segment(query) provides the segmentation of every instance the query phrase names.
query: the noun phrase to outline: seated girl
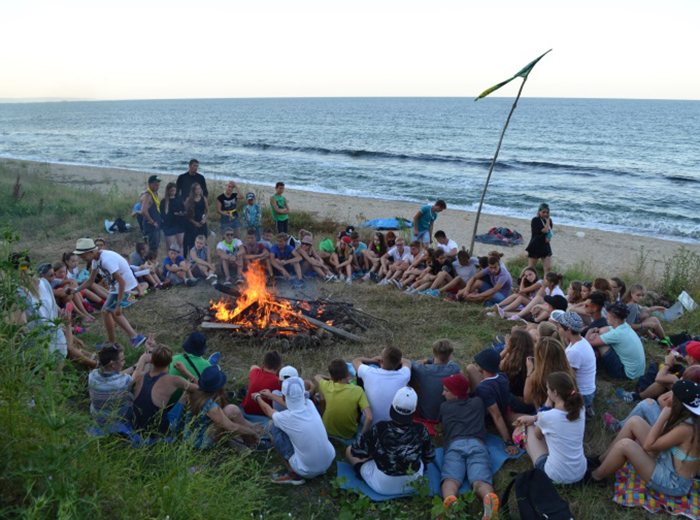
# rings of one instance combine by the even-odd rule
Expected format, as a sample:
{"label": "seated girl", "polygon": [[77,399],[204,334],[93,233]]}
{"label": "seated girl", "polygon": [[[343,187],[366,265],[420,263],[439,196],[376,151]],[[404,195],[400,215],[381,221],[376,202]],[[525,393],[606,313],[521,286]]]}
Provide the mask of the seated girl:
{"label": "seated girl", "polygon": [[538,275],[537,270],[533,267],[525,267],[513,288],[513,294],[506,298],[500,303],[495,306],[495,307],[500,316],[505,312],[509,312],[516,311],[521,306],[527,306],[542,287],[542,281],[538,279]]}
{"label": "seated girl", "polygon": [[348,243],[342,240],[339,240],[331,257],[331,263],[341,281],[345,280],[347,284],[352,284],[352,267],[354,256],[354,251]]}
{"label": "seated girl", "polygon": [[301,267],[303,274],[314,272],[326,282],[335,281],[339,281],[338,277],[328,268],[322,259],[315,250],[313,246],[313,238],[311,234],[302,235],[300,248],[297,251],[302,258]]}
{"label": "seated girl", "polygon": [[[71,280],[73,280],[77,283],[81,283],[78,279],[81,275],[81,271],[79,267],[79,257],[72,252],[65,252],[62,257],[63,262],[66,266],[66,277]],[[101,286],[96,286],[94,283],[91,288],[87,288],[82,291],[85,299],[88,300],[93,307],[100,308],[106,299],[102,297],[103,294],[108,295]],[[83,276],[89,277],[89,271],[85,270]],[[86,310],[90,310],[86,305]],[[97,292],[93,289],[97,288]]]}
{"label": "seated girl", "polygon": [[690,380],[680,380],[673,385],[670,406],[664,407],[655,423],[651,426],[640,417],[631,417],[618,433],[614,443],[600,458],[601,465],[591,473],[591,482],[601,481],[612,475],[626,463],[630,462],[638,474],[656,492],[675,497],[687,495],[693,485],[695,476],[700,468],[700,385]]}
{"label": "seated girl", "polygon": [[74,311],[79,319],[87,323],[95,321],[95,318],[91,316],[85,307],[82,293],[75,293],[74,290],[78,286],[78,282],[67,277],[67,266],[62,262],[56,262],[53,266],[53,270],[55,275],[52,281],[51,281],[55,297],[59,307],[66,309],[69,315]]}
{"label": "seated girl", "polygon": [[380,232],[376,232],[373,237],[371,242],[363,253],[363,267],[366,272],[362,279],[366,281],[371,278],[373,273],[375,277],[381,266],[380,259],[387,253],[388,248],[384,234]]}
{"label": "seated girl", "polygon": [[508,377],[511,395],[510,408],[516,413],[521,413],[534,414],[536,410],[534,406],[523,403],[524,389],[528,372],[527,367],[527,359],[534,355],[534,343],[527,331],[522,328],[514,327],[510,335],[506,335],[504,348],[501,354],[500,370]]}
{"label": "seated girl", "polygon": [[502,317],[511,318],[515,320],[535,317],[535,322],[546,321],[549,316],[549,312],[542,308],[546,296],[557,296],[566,297],[560,286],[563,279],[563,275],[553,272],[549,272],[542,281],[542,287],[523,309],[517,312],[512,311],[499,313]]}
{"label": "seated girl", "polygon": [[457,299],[472,302],[484,302],[488,305],[492,305],[500,303],[507,297],[511,295],[513,282],[512,277],[501,260],[503,254],[496,251],[491,251],[488,256],[488,267],[475,275],[469,281],[464,289],[457,293]]}
{"label": "seated girl", "polygon": [[625,282],[618,277],[609,278],[609,282],[613,296],[614,300],[617,301],[621,300],[623,296],[627,293],[627,288]]}
{"label": "seated girl", "polygon": [[567,358],[563,344],[553,337],[541,337],[534,349],[534,358],[530,357],[526,359],[527,373],[523,393],[523,399],[524,403],[532,405],[537,409],[545,405],[547,398],[547,381],[550,374],[557,372],[563,372],[569,375],[573,380],[575,376]]}
{"label": "seated girl", "polygon": [[527,427],[527,439],[526,450],[536,468],[543,470],[553,482],[560,484],[573,484],[582,480],[586,472],[587,464],[583,448],[583,441],[585,426],[585,419],[583,397],[578,391],[571,375],[566,372],[553,372],[546,378],[547,410],[541,411],[535,416],[522,416],[516,421]]}
{"label": "seated girl", "polygon": [[662,341],[666,336],[665,332],[658,318],[650,315],[651,312],[665,312],[667,308],[660,306],[645,307],[641,305],[646,293],[644,286],[639,284],[633,284],[621,300],[628,305],[629,313],[627,318],[627,322],[638,335],[642,337],[647,333],[651,332]]}

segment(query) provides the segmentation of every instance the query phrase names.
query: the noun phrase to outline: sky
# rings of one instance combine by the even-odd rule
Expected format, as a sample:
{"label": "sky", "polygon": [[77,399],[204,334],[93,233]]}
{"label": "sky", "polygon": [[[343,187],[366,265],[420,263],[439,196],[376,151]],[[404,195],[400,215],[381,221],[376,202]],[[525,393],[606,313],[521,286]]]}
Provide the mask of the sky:
{"label": "sky", "polygon": [[[528,81],[526,95],[536,97],[635,98],[650,99],[700,99],[697,26],[700,22],[700,3],[696,0],[590,0],[582,2],[502,0],[498,2],[385,0],[249,0],[163,1],[159,0],[107,2],[75,0],[0,0],[0,99],[37,98],[124,99],[379,96],[475,96],[488,87],[507,78],[548,49],[555,49],[538,64]],[[514,96],[518,88],[512,84],[493,95]]]}

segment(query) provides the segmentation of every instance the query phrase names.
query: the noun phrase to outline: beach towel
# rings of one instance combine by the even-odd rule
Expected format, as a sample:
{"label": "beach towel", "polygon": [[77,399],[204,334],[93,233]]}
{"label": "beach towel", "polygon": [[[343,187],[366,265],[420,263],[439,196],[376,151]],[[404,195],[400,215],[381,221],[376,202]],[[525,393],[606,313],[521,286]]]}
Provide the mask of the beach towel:
{"label": "beach towel", "polygon": [[[337,476],[346,478],[347,482],[341,485],[340,488],[359,494],[364,494],[373,501],[384,501],[418,494],[420,491],[414,490],[408,493],[395,495],[382,495],[374,491],[362,480],[358,478],[352,466],[345,462],[337,462]],[[517,455],[512,456],[505,453],[505,444],[501,438],[492,434],[487,434],[487,444],[491,457],[492,470],[494,474],[502,467],[506,460],[518,458],[525,452],[521,450]],[[436,459],[425,467],[424,477],[427,477],[430,496],[441,495],[441,470],[444,460],[444,448],[436,448]],[[467,492],[471,489],[471,484],[465,481],[459,491],[460,495]]]}
{"label": "beach towel", "polygon": [[519,232],[503,227],[495,227],[490,229],[488,233],[476,236],[475,240],[479,242],[500,246],[511,247],[523,244],[523,237]]}
{"label": "beach towel", "polygon": [[676,516],[682,516],[696,520],[700,519],[700,482],[695,481],[688,496],[676,497],[668,497],[653,490],[637,475],[631,464],[627,463],[624,467],[617,471],[614,489],[613,501],[620,505],[628,507],[641,507],[652,513],[664,512]]}
{"label": "beach towel", "polygon": [[423,424],[427,429],[430,436],[437,436],[438,432],[436,431],[435,427],[439,422],[421,418],[415,415],[413,422]]}
{"label": "beach towel", "polygon": [[389,218],[387,219],[376,219],[368,221],[358,226],[360,228],[367,228],[367,227],[379,230],[394,230],[399,229],[405,227],[411,228],[413,224],[410,220],[402,218]]}

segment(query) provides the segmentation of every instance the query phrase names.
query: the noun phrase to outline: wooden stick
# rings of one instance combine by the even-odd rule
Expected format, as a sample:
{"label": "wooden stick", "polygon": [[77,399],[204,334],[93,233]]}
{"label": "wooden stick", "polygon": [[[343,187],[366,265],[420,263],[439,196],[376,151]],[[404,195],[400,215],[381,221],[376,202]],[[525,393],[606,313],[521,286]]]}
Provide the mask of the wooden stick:
{"label": "wooden stick", "polygon": [[212,322],[201,322],[201,328],[206,329],[216,329],[233,330],[243,328],[242,325],[226,323]]}
{"label": "wooden stick", "polygon": [[306,316],[306,318],[310,323],[326,330],[338,336],[351,341],[361,343],[365,343],[368,341],[364,338],[332,326],[322,321]]}

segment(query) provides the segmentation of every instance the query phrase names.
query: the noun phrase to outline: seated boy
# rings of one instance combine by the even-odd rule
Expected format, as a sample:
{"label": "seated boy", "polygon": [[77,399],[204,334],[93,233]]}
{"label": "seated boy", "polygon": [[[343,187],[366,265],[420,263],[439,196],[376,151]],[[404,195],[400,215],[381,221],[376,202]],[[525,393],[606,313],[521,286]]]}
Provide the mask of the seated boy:
{"label": "seated boy", "polygon": [[297,253],[293,247],[287,244],[288,236],[286,233],[278,233],[276,240],[276,244],[272,246],[270,251],[271,257],[271,265],[277,271],[287,280],[291,280],[290,271],[294,271],[298,281],[302,281],[302,275],[300,263],[303,258]]}
{"label": "seated boy", "polygon": [[206,280],[213,280],[212,284],[215,285],[217,277],[216,272],[216,267],[212,261],[211,254],[206,243],[206,235],[200,235],[196,237],[194,247],[189,250],[189,257],[191,264],[192,273],[198,278],[206,278]]}
{"label": "seated boy", "polygon": [[493,487],[493,476],[490,454],[486,445],[485,408],[483,401],[479,396],[469,397],[469,382],[463,374],[456,374],[442,380],[445,402],[440,406],[439,420],[444,432],[444,445],[445,453],[443,466],[441,487],[444,500],[445,511],[456,502],[460,487],[466,478],[470,483],[477,497],[483,501],[484,507],[483,520],[497,519],[499,501]]}
{"label": "seated boy", "polygon": [[445,232],[440,230],[434,234],[435,239],[438,243],[436,249],[442,249],[450,262],[453,262],[457,256],[459,250],[459,246],[454,240],[448,239]]}
{"label": "seated boy", "polygon": [[[280,353],[273,351],[269,351],[265,355],[263,359],[262,367],[252,366],[249,373],[249,380],[248,391],[242,403],[242,407],[245,412],[250,415],[262,415],[262,410],[258,404],[253,400],[253,395],[265,389],[272,391],[281,389],[278,373],[282,365]],[[267,404],[272,404],[270,399]]]}
{"label": "seated boy", "polygon": [[467,368],[467,375],[471,388],[475,388],[475,395],[479,396],[483,401],[487,412],[492,419],[498,433],[505,443],[507,453],[513,455],[518,453],[518,449],[512,441],[505,419],[508,413],[508,404],[510,400],[510,386],[507,376],[500,372],[500,354],[494,348],[488,348],[478,353],[475,357],[475,365],[470,364]]}
{"label": "seated boy", "polygon": [[304,478],[312,478],[324,474],[332,464],[335,457],[335,449],[329,441],[323,422],[313,403],[305,397],[304,381],[297,377],[290,377],[282,383],[282,393],[288,410],[282,411],[275,411],[264,401],[263,397],[271,398],[270,390],[265,390],[261,393],[253,393],[252,400],[259,405],[266,416],[271,418],[272,424],[268,430],[275,448],[284,460],[286,471],[272,476],[272,483],[298,485],[305,483]]}
{"label": "seated boy", "polygon": [[243,261],[244,269],[247,269],[252,264],[257,262],[271,277],[273,273],[271,265],[269,260],[270,256],[269,252],[262,243],[257,241],[257,234],[254,228],[247,229],[243,254]]}
{"label": "seated boy", "polygon": [[185,283],[189,286],[192,286],[196,284],[198,280],[193,275],[190,268],[189,263],[184,257],[180,255],[180,249],[178,245],[172,244],[169,249],[169,254],[164,260],[163,268],[167,278],[174,285]]}
{"label": "seated boy", "polygon": [[357,231],[353,231],[349,234],[351,241],[351,245],[355,253],[355,258],[353,262],[353,270],[358,272],[362,271],[363,263],[363,254],[367,249],[367,245],[360,240],[360,236]]}
{"label": "seated boy", "polygon": [[410,266],[414,259],[409,248],[406,247],[404,239],[400,237],[396,239],[396,245],[385,253],[380,259],[381,266],[379,270],[378,277],[380,280],[379,285],[387,285],[395,278],[401,274]]}
{"label": "seated boy", "polygon": [[[207,352],[207,339],[202,333],[194,330],[182,344],[182,349],[185,353],[173,356],[169,369],[169,373],[185,379],[189,379],[188,375],[178,369],[180,363],[192,374],[198,379],[203,371],[211,365],[217,365],[220,358],[220,353],[216,352],[207,358],[205,357]],[[183,391],[176,391],[171,400],[171,404],[175,404],[182,395]]]}
{"label": "seated boy", "polygon": [[231,285],[231,268],[236,268],[237,281],[242,281],[243,259],[242,242],[235,237],[233,228],[228,227],[224,231],[224,239],[217,244],[216,252],[221,261],[221,265],[225,278],[224,285]]}
{"label": "seated boy", "polygon": [[391,402],[390,420],[374,424],[367,433],[360,436],[346,451],[346,457],[357,473],[375,492],[386,495],[403,494],[412,490],[411,483],[422,476],[426,465],[435,458],[435,451],[430,437],[424,425],[413,422],[417,401],[417,395],[411,387],[402,387],[395,393]]}
{"label": "seated boy", "polygon": [[457,260],[452,263],[456,275],[449,281],[447,273],[441,271],[431,287],[431,290],[436,289],[441,292],[454,293],[465,288],[469,280],[478,272],[480,266],[478,257],[470,257],[467,251],[461,249],[457,255]]}
{"label": "seated boy", "polygon": [[272,230],[273,229],[267,228],[262,232],[262,238],[261,243],[265,246],[268,251],[270,251],[273,245],[274,235],[274,234]]}
{"label": "seated boy", "polygon": [[432,349],[434,358],[417,361],[412,361],[412,380],[417,389],[419,397],[418,408],[418,417],[432,421],[437,421],[441,406],[444,402],[443,393],[443,379],[460,372],[460,367],[451,359],[454,349],[453,343],[445,338],[434,342]]}
{"label": "seated boy", "polygon": [[361,387],[350,384],[350,373],[346,362],[341,359],[334,359],[328,365],[330,376],[316,375],[314,379],[322,398],[320,407],[322,411],[323,422],[329,435],[333,435],[345,439],[351,439],[356,435],[358,426],[358,411],[363,411],[365,419],[362,430],[363,434],[367,432],[373,421],[373,417],[370,406],[364,391]]}
{"label": "seated boy", "polygon": [[396,347],[390,346],[384,348],[379,356],[372,358],[355,358],[352,363],[358,375],[363,381],[365,392],[373,414],[373,424],[390,420],[391,401],[396,392],[408,384],[411,374],[411,365],[410,361],[402,358],[402,352]]}

